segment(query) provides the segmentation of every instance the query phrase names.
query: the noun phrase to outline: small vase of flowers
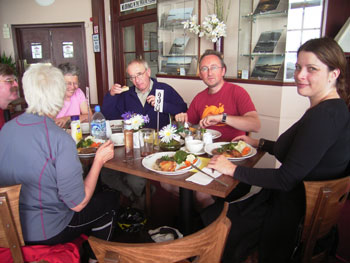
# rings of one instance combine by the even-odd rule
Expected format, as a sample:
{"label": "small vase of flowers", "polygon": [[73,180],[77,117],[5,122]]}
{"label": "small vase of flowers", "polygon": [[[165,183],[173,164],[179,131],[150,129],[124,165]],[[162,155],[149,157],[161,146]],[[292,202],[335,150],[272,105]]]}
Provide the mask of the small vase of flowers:
{"label": "small vase of flowers", "polygon": [[176,151],[180,149],[181,148],[180,135],[177,133],[179,132],[176,125],[168,124],[169,125],[165,126],[160,130],[159,135],[161,139],[159,145],[160,149],[164,151]]}
{"label": "small vase of flowers", "polygon": [[131,121],[131,125],[134,132],[133,135],[133,147],[136,148],[140,148],[139,130],[147,123],[149,123],[150,119],[149,119],[148,115],[136,114],[138,113],[131,112],[127,112],[121,115],[124,120],[124,121],[129,120]]}

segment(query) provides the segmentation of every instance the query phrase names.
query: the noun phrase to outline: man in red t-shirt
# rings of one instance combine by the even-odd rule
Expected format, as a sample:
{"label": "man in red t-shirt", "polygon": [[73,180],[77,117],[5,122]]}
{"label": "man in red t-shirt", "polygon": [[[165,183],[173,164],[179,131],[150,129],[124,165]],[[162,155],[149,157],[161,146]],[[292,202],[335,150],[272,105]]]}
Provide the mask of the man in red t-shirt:
{"label": "man in red t-shirt", "polygon": [[13,69],[8,65],[6,64],[0,64],[0,131],[5,122],[3,109],[4,110],[5,110],[10,102],[18,98],[18,84],[16,78],[15,78]]}
{"label": "man in red t-shirt", "polygon": [[185,122],[189,122],[192,124],[199,124],[203,128],[210,128],[221,132],[222,136],[219,140],[226,141],[230,141],[237,136],[245,134],[247,132],[258,132],[260,128],[260,121],[254,105],[248,93],[242,87],[224,81],[224,76],[226,72],[226,66],[220,53],[213,50],[207,50],[201,57],[199,61],[200,76],[208,88],[196,95],[186,113],[180,113],[175,116],[176,121]]}

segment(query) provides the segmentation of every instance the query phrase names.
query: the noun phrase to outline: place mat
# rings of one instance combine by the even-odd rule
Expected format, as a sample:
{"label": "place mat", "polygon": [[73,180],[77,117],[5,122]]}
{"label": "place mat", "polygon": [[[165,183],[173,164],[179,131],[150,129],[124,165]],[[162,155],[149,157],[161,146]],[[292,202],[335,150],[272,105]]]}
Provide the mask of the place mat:
{"label": "place mat", "polygon": [[[198,172],[185,180],[202,185],[207,185],[213,181],[213,179],[206,175],[201,172]],[[222,175],[223,174],[217,171],[215,169],[214,172],[210,169],[206,167],[200,169],[207,173],[216,178]]]}

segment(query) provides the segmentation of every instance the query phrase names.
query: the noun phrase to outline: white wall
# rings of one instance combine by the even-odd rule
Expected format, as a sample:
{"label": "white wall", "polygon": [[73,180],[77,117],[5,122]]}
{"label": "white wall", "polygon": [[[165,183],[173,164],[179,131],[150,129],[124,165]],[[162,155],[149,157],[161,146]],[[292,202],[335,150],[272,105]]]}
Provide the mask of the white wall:
{"label": "white wall", "polygon": [[[4,39],[2,32],[4,24],[12,25],[13,24],[29,24],[52,23],[77,22],[84,22],[86,31],[87,56],[88,72],[91,94],[91,103],[97,103],[97,98],[96,79],[94,55],[92,45],[92,22],[90,22],[90,17],[92,16],[91,1],[87,0],[56,0],[51,6],[40,6],[33,0],[0,0],[0,28],[1,32],[0,37],[0,52],[4,52],[8,55],[14,56],[13,38]],[[104,2],[109,2],[108,0]]]}

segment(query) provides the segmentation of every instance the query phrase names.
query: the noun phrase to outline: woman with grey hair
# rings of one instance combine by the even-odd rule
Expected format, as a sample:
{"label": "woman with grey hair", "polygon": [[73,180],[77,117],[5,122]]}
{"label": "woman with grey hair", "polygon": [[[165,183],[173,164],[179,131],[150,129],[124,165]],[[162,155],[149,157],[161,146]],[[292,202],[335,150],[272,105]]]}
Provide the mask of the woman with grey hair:
{"label": "woman with grey hair", "polygon": [[69,120],[71,116],[80,115],[80,121],[85,121],[88,119],[88,115],[89,111],[92,116],[91,108],[90,110],[84,93],[79,87],[79,78],[80,72],[78,67],[69,63],[59,64],[58,68],[62,71],[66,85],[66,90],[64,100],[64,105],[60,111],[57,115],[56,120],[56,124],[61,127],[64,127]]}
{"label": "woman with grey hair", "polygon": [[22,185],[20,196],[20,215],[24,239],[27,244],[39,244],[52,245],[71,241],[83,233],[108,240],[112,237],[113,229],[113,221],[119,205],[119,196],[113,192],[101,192],[93,195],[100,171],[104,163],[114,157],[113,145],[110,140],[99,147],[89,173],[84,180],[82,167],[77,154],[76,145],[71,136],[55,124],[54,119],[63,106],[66,89],[64,78],[60,70],[50,65],[40,64],[34,64],[26,71],[23,78],[23,90],[28,106],[25,112],[9,122],[3,128],[0,134],[0,185],[4,186],[18,184]]}

